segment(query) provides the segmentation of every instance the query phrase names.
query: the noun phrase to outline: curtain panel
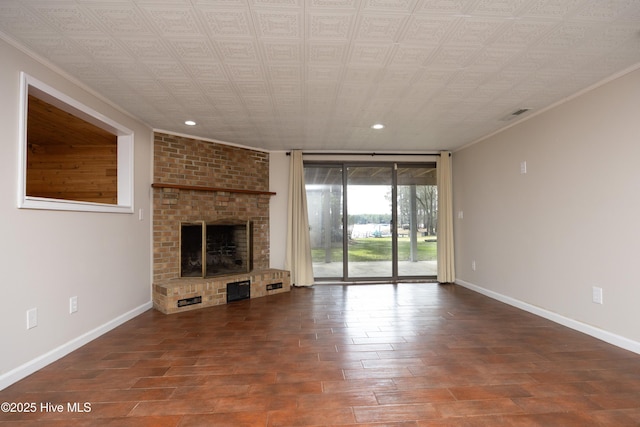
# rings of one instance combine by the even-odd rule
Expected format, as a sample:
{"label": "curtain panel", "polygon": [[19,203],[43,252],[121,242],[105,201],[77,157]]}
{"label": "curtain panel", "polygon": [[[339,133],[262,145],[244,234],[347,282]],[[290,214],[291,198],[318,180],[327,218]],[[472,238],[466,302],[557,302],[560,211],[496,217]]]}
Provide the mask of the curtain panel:
{"label": "curtain panel", "polygon": [[451,152],[442,152],[438,160],[437,171],[438,205],[437,252],[437,280],[441,283],[453,283],[455,279],[454,245],[453,226],[452,187],[452,177],[451,156]]}
{"label": "curtain panel", "polygon": [[313,268],[312,263],[307,206],[306,191],[304,179],[304,168],[301,150],[293,150],[290,157],[287,234],[287,244],[285,265],[286,269],[290,271],[292,284],[296,286],[312,286],[314,282]]}

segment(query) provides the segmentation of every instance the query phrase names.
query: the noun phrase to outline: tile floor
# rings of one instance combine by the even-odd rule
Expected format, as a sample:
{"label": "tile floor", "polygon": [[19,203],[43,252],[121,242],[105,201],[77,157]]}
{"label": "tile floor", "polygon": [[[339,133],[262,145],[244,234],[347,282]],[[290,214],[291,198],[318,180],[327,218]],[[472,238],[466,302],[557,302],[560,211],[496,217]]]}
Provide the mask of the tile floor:
{"label": "tile floor", "polygon": [[[313,288],[179,314],[166,315],[150,310],[0,393],[0,402],[35,403],[38,409],[32,413],[0,413],[0,425],[49,426],[405,426],[640,426],[640,355],[634,354],[454,285],[408,283],[392,285],[318,285]],[[47,404],[62,405],[62,412],[46,412]]]}

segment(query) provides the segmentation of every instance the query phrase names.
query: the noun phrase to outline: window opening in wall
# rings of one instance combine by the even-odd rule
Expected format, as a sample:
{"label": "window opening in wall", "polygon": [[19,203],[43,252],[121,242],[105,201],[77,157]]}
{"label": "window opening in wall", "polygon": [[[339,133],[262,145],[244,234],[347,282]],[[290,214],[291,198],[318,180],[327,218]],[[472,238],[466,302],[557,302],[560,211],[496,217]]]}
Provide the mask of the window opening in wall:
{"label": "window opening in wall", "polygon": [[23,73],[22,78],[22,110],[20,152],[20,183],[18,205],[22,208],[132,213],[133,155],[133,132],[43,83]]}

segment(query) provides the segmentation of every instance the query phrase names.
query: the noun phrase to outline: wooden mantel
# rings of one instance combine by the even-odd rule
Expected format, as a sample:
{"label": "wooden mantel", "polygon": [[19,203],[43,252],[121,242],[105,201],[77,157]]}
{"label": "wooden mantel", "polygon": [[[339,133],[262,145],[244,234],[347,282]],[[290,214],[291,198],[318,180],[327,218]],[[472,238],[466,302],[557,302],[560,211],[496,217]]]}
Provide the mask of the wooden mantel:
{"label": "wooden mantel", "polygon": [[273,196],[277,194],[274,192],[251,190],[240,189],[222,188],[218,187],[196,186],[173,184],[156,183],[152,183],[152,188],[167,188],[183,190],[194,191],[222,192],[237,193],[245,194],[266,195]]}

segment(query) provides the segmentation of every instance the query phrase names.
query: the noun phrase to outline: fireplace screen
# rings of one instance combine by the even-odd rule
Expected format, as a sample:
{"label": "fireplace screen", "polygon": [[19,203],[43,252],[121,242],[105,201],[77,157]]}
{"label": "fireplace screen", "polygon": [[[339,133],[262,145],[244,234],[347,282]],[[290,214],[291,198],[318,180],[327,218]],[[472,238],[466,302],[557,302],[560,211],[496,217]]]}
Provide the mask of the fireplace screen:
{"label": "fireplace screen", "polygon": [[252,268],[252,223],[249,221],[241,223],[210,223],[203,221],[182,222],[180,230],[180,249],[181,277],[208,277],[249,272]]}

